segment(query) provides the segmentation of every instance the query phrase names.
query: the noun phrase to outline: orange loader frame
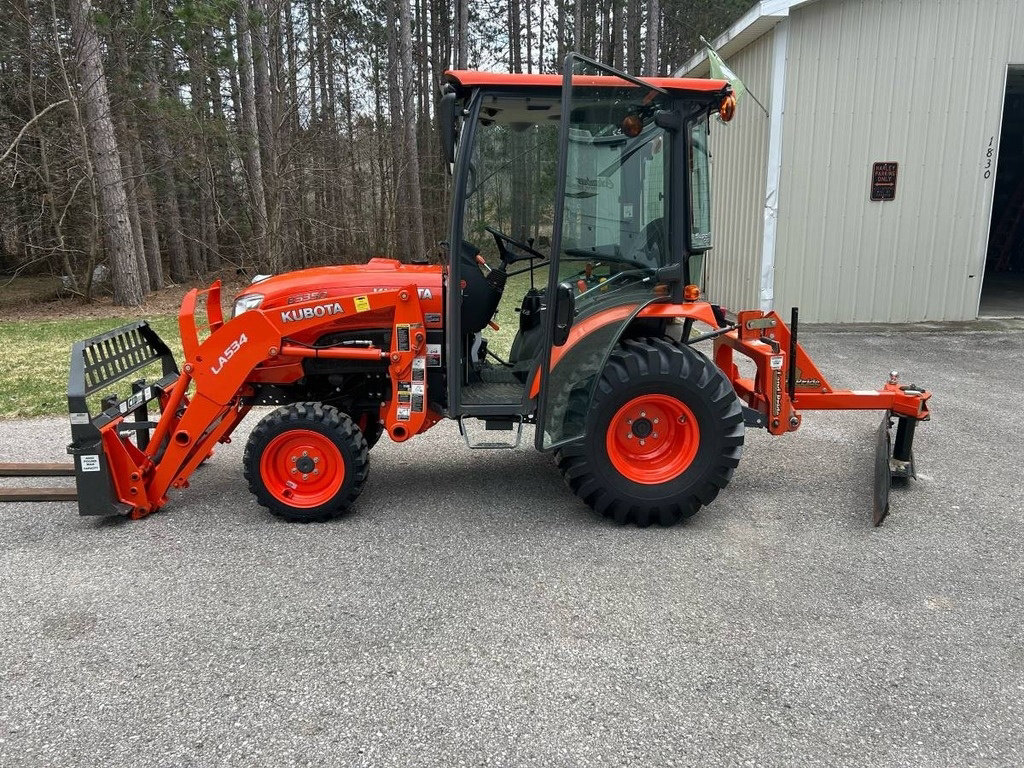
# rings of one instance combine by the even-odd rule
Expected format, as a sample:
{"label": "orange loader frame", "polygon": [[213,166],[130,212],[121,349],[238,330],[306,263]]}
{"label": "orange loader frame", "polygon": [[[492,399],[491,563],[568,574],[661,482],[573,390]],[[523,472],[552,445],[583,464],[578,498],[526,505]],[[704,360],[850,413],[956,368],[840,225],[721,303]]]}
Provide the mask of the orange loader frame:
{"label": "orange loader frame", "polygon": [[[81,515],[125,514],[132,519],[142,518],[166,504],[169,489],[188,487],[188,479],[219,442],[230,442],[230,435],[249,410],[245,397],[254,394],[248,382],[254,369],[263,363],[314,357],[386,361],[393,388],[385,419],[391,439],[400,443],[435,424],[442,417],[423,406],[418,410],[404,402],[398,389],[402,382],[423,381],[416,374],[425,359],[426,338],[416,285],[337,299],[339,313],[350,314],[385,309],[393,312],[392,349],[369,346],[320,349],[289,343],[288,336],[324,322],[313,310],[322,300],[290,305],[287,330],[280,310],[252,310],[224,323],[220,301],[220,281],[203,291],[192,289],[185,297],[178,316],[186,363],[178,373],[169,352],[145,323],[135,323],[74,346],[69,391],[73,441],[68,450],[75,460]],[[103,412],[92,420],[85,397],[159,359],[164,359],[164,377],[150,387],[138,382],[130,399],[104,401]],[[196,324],[196,309],[201,297],[205,297],[206,325]],[[155,422],[148,421],[147,404],[157,401],[161,417]],[[135,444],[126,436],[136,433]]]}

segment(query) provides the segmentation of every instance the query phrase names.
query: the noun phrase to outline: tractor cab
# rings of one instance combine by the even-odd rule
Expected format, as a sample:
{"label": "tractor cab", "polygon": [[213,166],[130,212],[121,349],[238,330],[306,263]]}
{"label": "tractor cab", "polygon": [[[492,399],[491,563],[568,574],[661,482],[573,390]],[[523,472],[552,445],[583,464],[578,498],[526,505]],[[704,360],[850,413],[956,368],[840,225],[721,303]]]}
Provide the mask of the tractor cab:
{"label": "tractor cab", "polygon": [[440,111],[444,143],[453,175],[448,280],[446,335],[449,415],[482,417],[492,425],[538,420],[537,447],[547,449],[578,437],[583,425],[570,418],[574,402],[584,409],[594,377],[627,328],[636,334],[662,336],[667,320],[636,316],[651,303],[692,300],[701,254],[711,247],[710,202],[707,144],[708,117],[732,97],[722,81],[666,78],[635,79],[575,55],[567,62],[565,76],[448,71]]}

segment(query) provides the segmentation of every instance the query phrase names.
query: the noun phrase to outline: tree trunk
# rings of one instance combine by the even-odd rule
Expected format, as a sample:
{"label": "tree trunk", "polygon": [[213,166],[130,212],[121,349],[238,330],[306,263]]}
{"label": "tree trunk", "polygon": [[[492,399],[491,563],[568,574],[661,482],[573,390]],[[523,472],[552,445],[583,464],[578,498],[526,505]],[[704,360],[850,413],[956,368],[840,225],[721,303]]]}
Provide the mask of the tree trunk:
{"label": "tree trunk", "polygon": [[115,303],[124,306],[136,306],[142,303],[143,297],[128,210],[127,201],[101,55],[100,43],[91,19],[88,0],[70,0],[69,7],[72,31],[79,69],[90,144],[103,214],[105,244],[110,258]]}
{"label": "tree trunk", "polygon": [[257,270],[263,272],[270,270],[271,262],[268,245],[267,220],[267,208],[259,141],[259,134],[253,77],[252,40],[249,21],[250,8],[247,0],[240,2],[237,20],[238,28],[237,40],[239,81],[240,85],[242,122],[240,129],[245,150],[243,157],[252,214],[253,237],[255,241]]}
{"label": "tree trunk", "polygon": [[537,71],[544,74],[545,68],[545,11],[546,5],[542,3],[539,8],[538,33],[538,62]]}
{"label": "tree trunk", "polygon": [[555,38],[556,42],[555,67],[555,71],[560,71],[566,55],[566,39],[565,2],[557,3],[556,29]]}
{"label": "tree trunk", "polygon": [[[347,154],[349,170],[349,180],[355,193],[351,197],[351,214],[348,225],[353,252],[358,254],[366,248],[368,239],[363,233],[363,222],[365,221],[363,200],[364,196],[360,191],[363,187],[362,178],[356,151],[355,128],[353,117],[351,86],[351,78],[347,60],[343,69],[344,96],[347,106],[345,110],[348,141]],[[361,229],[355,230],[355,225]]]}
{"label": "tree trunk", "polygon": [[[388,65],[387,69],[388,97],[390,112],[390,137],[392,160],[392,197],[394,201],[391,211],[395,236],[394,255],[404,255],[410,252],[410,230],[407,209],[404,156],[403,147],[404,131],[402,127],[405,119],[399,74],[401,66],[398,37],[392,28],[388,33]],[[393,0],[391,7],[393,16],[397,14],[397,5],[408,0]]]}
{"label": "tree trunk", "polygon": [[134,167],[131,146],[133,142],[125,112],[131,89],[126,76],[130,69],[130,65],[123,41],[119,36],[113,35],[112,45],[115,55],[115,67],[116,73],[113,80],[115,92],[120,94],[121,102],[116,118],[120,159],[125,185],[129,215],[138,266],[140,284],[144,295],[150,291],[150,278],[143,233],[138,194],[138,173]]}
{"label": "tree trunk", "polygon": [[470,0],[457,0],[459,7],[459,15],[458,28],[459,32],[458,41],[458,56],[456,64],[456,69],[467,69],[469,56],[469,37],[468,33],[469,25],[469,4]]}
{"label": "tree trunk", "polygon": [[136,189],[139,205],[143,236],[143,242],[150,282],[150,289],[156,291],[161,290],[165,287],[158,232],[152,192],[148,181],[143,152],[137,129],[134,125],[129,125],[129,141],[133,160],[133,164],[138,180]]}
{"label": "tree trunk", "polygon": [[150,129],[159,166],[160,182],[158,186],[162,221],[164,225],[169,263],[169,274],[172,281],[179,283],[188,280],[188,256],[183,236],[182,222],[177,197],[177,180],[172,158],[170,143],[160,110],[160,89],[156,63],[151,61],[149,67],[149,77],[146,87],[147,97],[153,112],[153,123]]}
{"label": "tree trunk", "polygon": [[[209,160],[211,167],[211,175],[217,242],[217,247],[210,252],[210,269],[220,269],[222,265],[222,249],[225,245],[221,237],[221,229],[225,222],[232,222],[238,213],[238,194],[233,182],[232,163],[235,156],[229,143],[225,138],[223,130],[216,130],[210,142],[213,156]],[[219,66],[209,66],[209,88],[211,112],[214,123],[217,127],[227,126],[223,101],[221,76]],[[216,37],[211,33],[206,40],[210,46],[207,55],[211,60],[216,54]]]}
{"label": "tree trunk", "polygon": [[[578,52],[583,52],[584,36],[584,28],[582,4],[582,0],[575,0],[574,7],[572,49]],[[565,62],[559,62],[561,68]]]}
{"label": "tree trunk", "polygon": [[133,165],[129,143],[127,121],[122,113],[117,120],[120,134],[119,151],[122,170],[125,180],[125,189],[127,200],[129,219],[132,232],[140,284],[144,295],[148,292],[150,284],[149,272],[143,240],[143,232],[136,188],[137,175]]}
{"label": "tree trunk", "polygon": [[[267,219],[267,241],[268,269],[272,274],[281,271],[285,263],[281,227],[281,199],[280,186],[281,172],[277,141],[271,59],[273,48],[270,43],[271,33],[271,15],[267,0],[251,0],[251,8],[257,12],[250,22],[255,103],[259,145],[262,155],[263,178]],[[242,0],[242,9],[250,4],[250,0]]]}
{"label": "tree trunk", "polygon": [[649,76],[656,76],[659,72],[659,38],[661,10],[660,5],[660,0],[647,0],[647,13],[648,25],[647,44],[645,62],[645,73]]}
{"label": "tree trunk", "polygon": [[219,261],[219,249],[216,204],[215,175],[212,160],[212,140],[210,136],[210,119],[206,54],[206,29],[198,27],[190,37],[190,50],[188,56],[191,103],[194,126],[198,133],[195,144],[197,169],[194,180],[198,188],[198,218],[199,226],[197,266],[201,273],[217,268]]}
{"label": "tree trunk", "polygon": [[288,104],[288,155],[294,181],[289,190],[289,206],[292,235],[291,239],[292,245],[293,263],[303,267],[307,266],[310,215],[307,209],[306,175],[304,165],[306,154],[297,144],[301,134],[298,79],[299,73],[298,46],[292,17],[293,13],[290,1],[284,0],[282,14],[286,24],[284,28],[287,59],[287,66],[284,74],[287,86]]}
{"label": "tree trunk", "polygon": [[611,0],[611,33],[610,37],[611,49],[611,67],[621,70],[623,67],[623,57],[625,44],[624,33],[624,24],[623,17],[624,11],[622,0]]}
{"label": "tree trunk", "polygon": [[413,66],[411,25],[409,0],[397,0],[399,11],[403,90],[403,122],[406,166],[408,214],[410,225],[410,240],[409,245],[415,258],[423,258],[426,254],[424,238],[420,180],[419,155],[417,142],[416,121],[413,108],[414,86],[416,80]]}

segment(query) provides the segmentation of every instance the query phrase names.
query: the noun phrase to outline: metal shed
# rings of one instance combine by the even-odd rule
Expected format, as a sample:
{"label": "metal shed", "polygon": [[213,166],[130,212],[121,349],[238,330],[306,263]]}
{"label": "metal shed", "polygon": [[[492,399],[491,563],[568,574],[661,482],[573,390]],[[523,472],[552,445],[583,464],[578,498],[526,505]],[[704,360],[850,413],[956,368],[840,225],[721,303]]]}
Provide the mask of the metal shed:
{"label": "metal shed", "polygon": [[[753,94],[742,101],[733,123],[712,126],[715,246],[705,265],[707,295],[729,307],[759,307],[784,312],[799,305],[802,319],[814,322],[904,322],[975,319],[983,296],[997,314],[1024,314],[1024,4],[1018,0],[763,0],[712,44]],[[703,52],[685,65],[678,74],[706,75],[710,66]]]}

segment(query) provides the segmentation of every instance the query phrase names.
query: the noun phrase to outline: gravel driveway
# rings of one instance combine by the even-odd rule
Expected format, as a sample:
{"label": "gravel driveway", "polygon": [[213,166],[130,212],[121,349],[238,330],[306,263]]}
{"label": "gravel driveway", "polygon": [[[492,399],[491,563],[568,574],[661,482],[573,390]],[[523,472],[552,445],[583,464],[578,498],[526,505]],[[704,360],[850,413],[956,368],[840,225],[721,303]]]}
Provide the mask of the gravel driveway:
{"label": "gravel driveway", "polygon": [[[550,458],[532,451],[469,451],[448,423],[402,446],[384,440],[372,453],[369,483],[351,515],[330,524],[304,526],[280,522],[255,505],[245,487],[239,463],[249,421],[162,513],[136,523],[79,518],[72,504],[7,504],[0,515],[0,766],[220,765],[524,766],[801,765],[1010,766],[1024,764],[1024,682],[1021,527],[1024,438],[1015,414],[1022,396],[1023,326],[1014,322],[915,329],[804,330],[801,339],[835,386],[878,387],[892,367],[933,390],[933,420],[917,431],[919,482],[892,493],[893,512],[881,529],[870,528],[873,435],[881,414],[807,414],[801,431],[778,439],[752,430],[735,479],[713,506],[676,529],[623,529],[598,518],[567,492]],[[61,460],[70,435],[65,418],[0,423],[0,461]]]}

